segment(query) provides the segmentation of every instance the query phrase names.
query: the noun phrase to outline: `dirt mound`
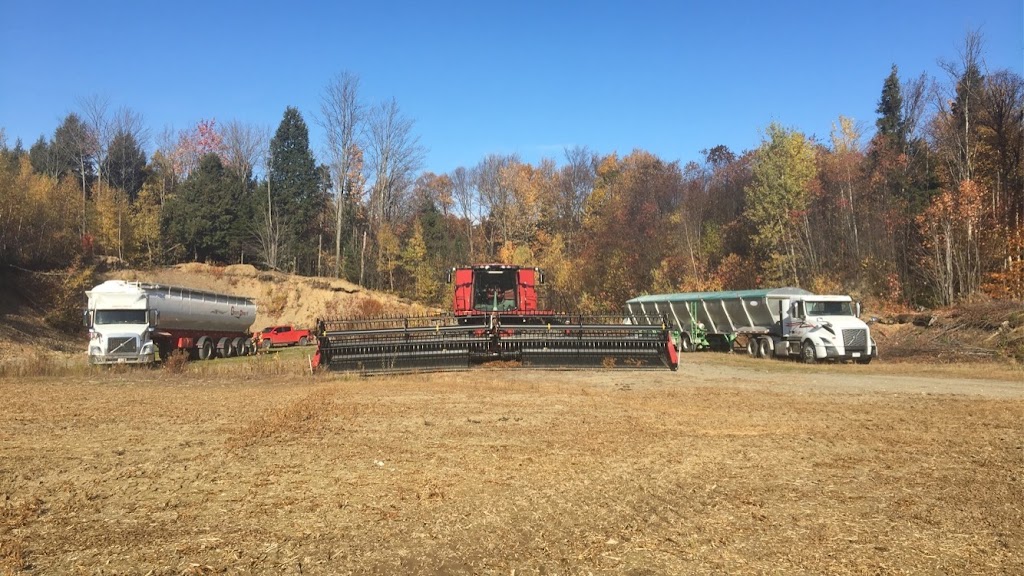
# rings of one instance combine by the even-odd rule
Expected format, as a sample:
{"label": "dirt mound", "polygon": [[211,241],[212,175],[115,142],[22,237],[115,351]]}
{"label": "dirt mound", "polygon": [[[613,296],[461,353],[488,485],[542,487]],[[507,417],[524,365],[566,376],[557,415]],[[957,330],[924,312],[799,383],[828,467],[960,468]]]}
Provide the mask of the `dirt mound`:
{"label": "dirt mound", "polygon": [[[121,269],[101,273],[98,281],[113,279],[179,286],[254,298],[257,304],[257,314],[252,330],[258,330],[265,326],[277,324],[289,324],[313,329],[316,319],[357,315],[422,315],[438,311],[398,297],[369,290],[343,280],[300,276],[260,271],[250,265],[215,266],[199,263],[187,263],[169,267],[146,270]],[[46,317],[52,297],[44,287],[53,274],[7,269],[0,276],[0,362],[34,361],[42,353],[69,356],[84,356],[87,337],[84,329],[61,331],[47,324]],[[85,307],[84,292],[81,296],[81,308]]]}
{"label": "dirt mound", "polygon": [[1006,359],[1016,363],[1024,363],[1024,302],[981,302],[967,304],[951,309],[900,314],[878,319],[872,326],[883,358],[887,360],[928,360],[946,363],[957,363],[1000,360]]}
{"label": "dirt mound", "polygon": [[344,280],[318,277],[305,277],[273,272],[260,271],[250,265],[234,265],[223,267],[199,263],[188,263],[160,269],[119,271],[107,275],[106,279],[120,279],[186,287],[254,298],[257,303],[257,316],[253,329],[275,324],[293,324],[300,327],[312,328],[317,318],[346,316],[362,314],[381,315],[414,315],[425,314],[433,310],[396,296],[368,290]]}

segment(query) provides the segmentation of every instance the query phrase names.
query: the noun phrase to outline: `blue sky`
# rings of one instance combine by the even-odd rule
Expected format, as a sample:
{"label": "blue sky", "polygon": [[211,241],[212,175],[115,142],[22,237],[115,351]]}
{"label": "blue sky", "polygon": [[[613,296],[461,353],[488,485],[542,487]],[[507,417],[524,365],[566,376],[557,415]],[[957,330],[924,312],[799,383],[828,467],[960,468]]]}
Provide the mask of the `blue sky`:
{"label": "blue sky", "polygon": [[670,161],[700,160],[700,150],[724,143],[736,152],[757,147],[763,128],[773,121],[825,139],[839,114],[855,118],[871,134],[882,84],[894,62],[905,79],[925,73],[945,81],[938,60],[954,60],[968,30],[984,34],[986,67],[1024,72],[1024,4],[1023,0],[806,2],[407,2],[110,2],[0,0],[0,122],[11,146],[19,136],[27,148],[43,133],[49,138],[62,118],[83,98],[98,95],[141,113],[154,137],[166,127],[183,130],[203,118],[232,119],[276,129],[286,106],[297,106],[310,126],[312,148],[319,154],[324,147],[314,119],[325,84],[343,69],[360,76],[362,99],[370,104],[394,98],[428,151],[424,168],[439,173],[474,165],[489,153],[516,154],[529,163],[546,156],[561,161],[564,146],[584,145],[599,153],[627,153],[639,147]]}

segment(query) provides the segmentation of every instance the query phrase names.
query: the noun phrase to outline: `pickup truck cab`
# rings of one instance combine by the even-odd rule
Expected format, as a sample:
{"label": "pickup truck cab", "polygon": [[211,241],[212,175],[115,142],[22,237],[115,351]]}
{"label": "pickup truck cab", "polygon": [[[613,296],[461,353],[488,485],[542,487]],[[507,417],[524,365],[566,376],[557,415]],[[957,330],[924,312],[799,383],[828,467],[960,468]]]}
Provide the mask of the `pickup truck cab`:
{"label": "pickup truck cab", "polygon": [[297,329],[289,325],[267,327],[257,334],[257,344],[260,350],[268,350],[273,347],[291,346],[298,345],[303,346],[315,342],[308,329]]}

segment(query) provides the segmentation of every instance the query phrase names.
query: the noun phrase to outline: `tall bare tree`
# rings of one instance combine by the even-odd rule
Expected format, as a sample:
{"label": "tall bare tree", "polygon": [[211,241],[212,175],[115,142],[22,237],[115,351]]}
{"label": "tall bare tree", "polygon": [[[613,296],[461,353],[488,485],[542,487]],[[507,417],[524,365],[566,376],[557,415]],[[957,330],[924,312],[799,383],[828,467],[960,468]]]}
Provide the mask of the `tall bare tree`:
{"label": "tall bare tree", "polygon": [[465,168],[460,166],[449,175],[452,182],[452,196],[455,208],[460,217],[466,222],[469,253],[470,261],[475,258],[473,239],[473,231],[474,223],[479,221],[479,216],[477,212],[479,205],[475,197],[475,190],[471,173]]}
{"label": "tall bare tree", "polygon": [[425,150],[411,130],[415,122],[401,113],[396,101],[392,99],[373,108],[368,117],[368,137],[367,148],[368,168],[373,176],[369,209],[371,221],[377,224],[394,220],[403,206],[403,200],[415,180],[415,174],[423,165]]}
{"label": "tall bare tree", "polygon": [[325,131],[328,150],[331,157],[331,168],[336,184],[335,266],[334,271],[335,277],[339,277],[342,269],[342,252],[341,248],[342,228],[346,194],[350,191],[349,175],[357,145],[357,138],[362,117],[362,107],[358,99],[359,77],[353,73],[344,70],[328,83],[321,98],[321,113],[317,121]]}
{"label": "tall bare tree", "polygon": [[91,142],[94,148],[90,151],[96,164],[97,180],[104,181],[103,167],[110,141],[113,136],[110,120],[108,114],[110,104],[108,96],[92,95],[87,97],[79,98],[78,102],[81,110],[83,119],[91,135]]}
{"label": "tall bare tree", "polygon": [[221,130],[225,160],[225,167],[237,178],[243,181],[251,177],[257,164],[267,153],[269,138],[269,129],[235,120],[231,120],[225,124]]}

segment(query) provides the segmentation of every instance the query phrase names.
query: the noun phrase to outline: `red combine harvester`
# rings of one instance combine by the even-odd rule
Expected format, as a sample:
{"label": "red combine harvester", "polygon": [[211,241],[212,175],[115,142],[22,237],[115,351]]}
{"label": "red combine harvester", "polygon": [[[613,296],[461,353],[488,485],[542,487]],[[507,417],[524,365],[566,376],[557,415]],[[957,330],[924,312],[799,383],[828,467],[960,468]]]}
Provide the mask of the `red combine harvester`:
{"label": "red combine harvester", "polygon": [[546,368],[574,368],[591,367],[636,369],[665,367],[677,370],[677,357],[670,326],[664,319],[658,324],[637,325],[624,322],[623,316],[587,316],[564,314],[538,309],[537,285],[544,282],[541,269],[499,264],[452,268],[446,280],[454,285],[453,313],[429,317],[326,319],[317,321],[318,350],[313,364],[335,370],[368,373],[457,370],[488,362],[506,362],[511,366]]}

